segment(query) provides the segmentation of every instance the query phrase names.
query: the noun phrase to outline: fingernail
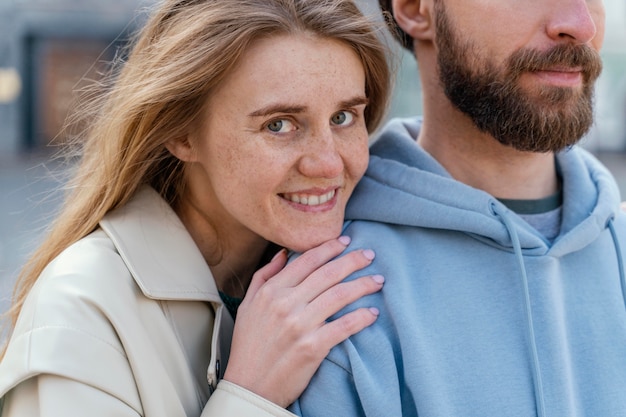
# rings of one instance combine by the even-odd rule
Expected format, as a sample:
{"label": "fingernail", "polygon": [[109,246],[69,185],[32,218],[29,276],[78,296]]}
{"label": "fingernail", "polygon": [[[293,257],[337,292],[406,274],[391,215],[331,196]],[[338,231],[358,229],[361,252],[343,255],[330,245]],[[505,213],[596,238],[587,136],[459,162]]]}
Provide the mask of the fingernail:
{"label": "fingernail", "polygon": [[385,280],[384,276],[380,275],[373,275],[372,278],[375,282],[379,284],[383,284],[385,281]]}
{"label": "fingernail", "polygon": [[274,261],[275,260],[284,253],[286,252],[286,249],[282,248],[284,249],[282,249],[274,255],[271,261]]}
{"label": "fingernail", "polygon": [[369,249],[366,249],[362,251],[363,255],[369,260],[373,260],[375,257],[375,252]]}
{"label": "fingernail", "polygon": [[338,238],[339,242],[340,242],[346,246],[350,244],[351,240],[352,239],[348,236],[342,236]]}
{"label": "fingernail", "polygon": [[375,308],[376,307],[373,307],[369,308],[369,310],[373,315],[378,316],[379,316],[380,312],[379,309]]}

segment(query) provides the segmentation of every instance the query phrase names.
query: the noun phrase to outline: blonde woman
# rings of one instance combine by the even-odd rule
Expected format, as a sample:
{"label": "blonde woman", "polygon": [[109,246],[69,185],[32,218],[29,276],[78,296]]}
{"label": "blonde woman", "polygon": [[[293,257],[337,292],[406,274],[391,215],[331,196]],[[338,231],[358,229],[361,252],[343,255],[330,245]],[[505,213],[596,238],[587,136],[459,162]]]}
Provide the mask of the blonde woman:
{"label": "blonde woman", "polygon": [[[258,0],[168,1],[158,4],[106,94],[98,100],[85,137],[80,164],[69,186],[66,201],[47,238],[25,267],[17,283],[11,311],[11,336],[0,363],[0,393],[4,417],[59,416],[288,416],[285,408],[299,395],[331,347],[377,320],[376,309],[361,308],[328,323],[326,319],[354,300],[381,289],[384,277],[373,275],[342,283],[344,277],[370,264],[375,254],[367,249],[342,254],[350,239],[341,236],[345,202],[368,166],[368,135],[383,117],[389,90],[389,76],[384,49],[372,24],[350,0]],[[306,253],[286,267],[287,253],[278,246]]]}

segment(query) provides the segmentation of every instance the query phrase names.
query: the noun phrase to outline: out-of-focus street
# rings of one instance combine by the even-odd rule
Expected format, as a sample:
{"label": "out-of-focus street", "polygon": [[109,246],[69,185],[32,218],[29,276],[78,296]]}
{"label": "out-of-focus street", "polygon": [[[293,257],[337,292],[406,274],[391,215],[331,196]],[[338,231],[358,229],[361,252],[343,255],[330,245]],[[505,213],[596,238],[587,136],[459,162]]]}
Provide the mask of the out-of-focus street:
{"label": "out-of-focus street", "polygon": [[51,191],[60,185],[51,171],[56,168],[57,164],[50,162],[50,158],[40,155],[31,154],[8,158],[0,155],[0,311],[5,311],[9,304],[9,298],[13,282],[20,267],[29,253],[33,251],[39,241],[45,227],[58,205],[60,193]]}

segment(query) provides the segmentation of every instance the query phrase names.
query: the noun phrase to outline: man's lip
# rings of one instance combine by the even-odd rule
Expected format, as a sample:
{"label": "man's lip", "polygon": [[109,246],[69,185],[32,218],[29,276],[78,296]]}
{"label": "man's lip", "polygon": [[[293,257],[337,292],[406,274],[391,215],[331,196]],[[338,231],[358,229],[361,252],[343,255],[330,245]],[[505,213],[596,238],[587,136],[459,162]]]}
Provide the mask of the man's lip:
{"label": "man's lip", "polygon": [[544,82],[555,86],[568,87],[572,87],[580,85],[583,79],[583,73],[582,68],[560,67],[552,67],[531,72]]}

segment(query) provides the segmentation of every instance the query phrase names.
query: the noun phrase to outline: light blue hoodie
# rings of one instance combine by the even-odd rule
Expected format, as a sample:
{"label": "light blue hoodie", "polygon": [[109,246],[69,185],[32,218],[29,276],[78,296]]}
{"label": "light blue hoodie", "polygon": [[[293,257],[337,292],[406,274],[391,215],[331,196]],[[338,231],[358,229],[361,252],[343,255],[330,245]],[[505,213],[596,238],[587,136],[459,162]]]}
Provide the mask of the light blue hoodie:
{"label": "light blue hoodie", "polygon": [[610,173],[589,154],[577,146],[556,156],[563,180],[563,214],[560,234],[552,243],[489,194],[453,180],[440,164],[417,146],[414,140],[419,130],[419,119],[392,120],[372,148],[371,164],[348,207],[346,233],[353,238],[351,248],[373,248],[378,256],[366,273],[381,273],[387,278],[383,290],[350,306],[377,306],[381,312],[377,322],[331,351],[300,400],[291,409],[306,417],[396,417],[479,417],[601,417],[626,416],[626,294],[625,283],[626,216],[619,211],[620,194]]}

